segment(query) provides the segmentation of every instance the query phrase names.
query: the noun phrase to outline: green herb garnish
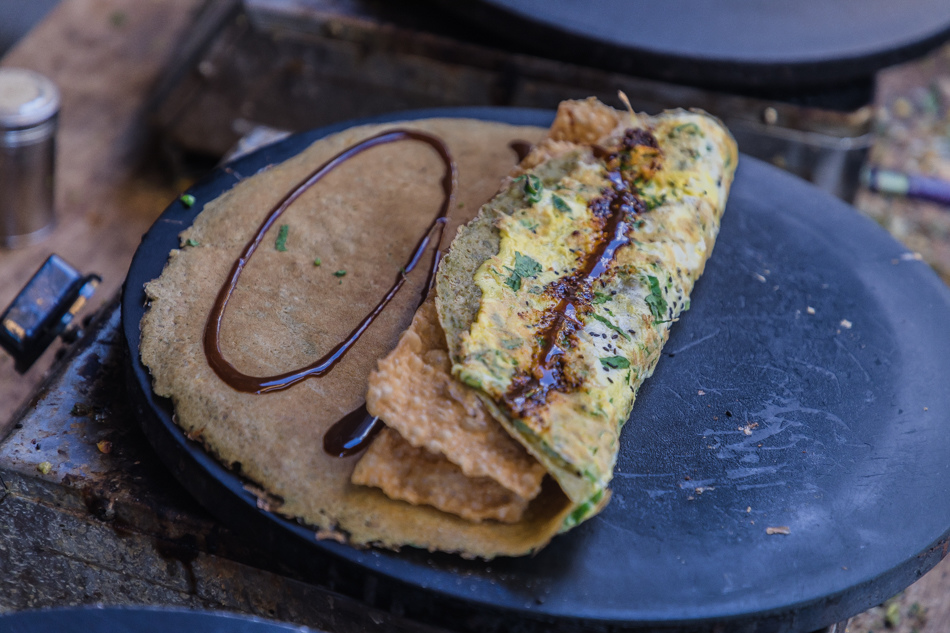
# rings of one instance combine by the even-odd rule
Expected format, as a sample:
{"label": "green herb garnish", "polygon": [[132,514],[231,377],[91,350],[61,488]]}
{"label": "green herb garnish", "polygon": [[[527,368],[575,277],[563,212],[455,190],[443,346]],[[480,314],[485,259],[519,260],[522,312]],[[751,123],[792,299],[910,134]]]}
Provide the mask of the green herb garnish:
{"label": "green herb garnish", "polygon": [[610,329],[616,332],[620,335],[626,340],[630,340],[630,336],[623,330],[619,327],[614,324],[604,317],[596,314],[591,314],[592,318],[606,325]]}
{"label": "green herb garnish", "polygon": [[322,263],[322,262],[321,258],[318,257],[313,260],[313,264],[315,267],[319,267]]}
{"label": "green herb garnish", "polygon": [[599,292],[595,292],[592,299],[591,303],[594,305],[598,305],[603,304],[610,300],[611,298],[609,294]]}
{"label": "green herb garnish", "polygon": [[666,315],[668,305],[663,295],[658,279],[654,276],[647,276],[650,287],[650,295],[644,298],[655,320],[655,324]]}
{"label": "green herb garnish", "polygon": [[630,365],[629,360],[625,357],[618,355],[599,359],[604,369],[627,369]]}
{"label": "green herb garnish", "polygon": [[543,190],[543,186],[541,181],[536,175],[527,175],[524,180],[523,190],[528,201],[534,204],[541,200],[541,194]]}
{"label": "green herb garnish", "polygon": [[185,246],[193,247],[201,245],[199,241],[192,238],[190,238],[185,241]]}
{"label": "green herb garnish", "polygon": [[667,196],[665,192],[659,196],[653,195],[641,195],[641,199],[644,203],[648,211],[650,211],[662,205],[667,201]]}
{"label": "green herb garnish", "polygon": [[340,277],[341,278],[347,274],[346,270],[341,269],[333,273],[336,277]]}
{"label": "green herb garnish", "polygon": [[571,209],[569,205],[558,195],[554,194],[552,197],[552,202],[554,207],[559,211],[565,213],[571,213]]}
{"label": "green herb garnish", "polygon": [[523,344],[523,341],[520,339],[513,339],[511,340],[502,340],[501,344],[505,349],[512,350],[520,348]]}
{"label": "green herb garnish", "polygon": [[514,291],[517,292],[521,287],[522,279],[534,277],[542,271],[541,265],[529,256],[524,255],[516,251],[515,254],[515,268],[504,267],[511,273],[504,283]]}
{"label": "green herb garnish", "polygon": [[280,252],[284,252],[288,250],[286,244],[289,232],[289,226],[285,224],[280,226],[276,239],[275,244],[275,249]]}
{"label": "green herb garnish", "polygon": [[196,199],[193,195],[189,194],[182,194],[179,199],[182,204],[185,208],[190,208],[196,203]]}
{"label": "green herb garnish", "polygon": [[533,233],[540,227],[539,223],[531,220],[527,218],[522,218],[518,221],[522,226]]}
{"label": "green herb garnish", "polygon": [[677,126],[672,129],[669,135],[670,137],[674,137],[680,134],[684,134],[692,136],[700,135],[701,131],[697,123],[689,122]]}

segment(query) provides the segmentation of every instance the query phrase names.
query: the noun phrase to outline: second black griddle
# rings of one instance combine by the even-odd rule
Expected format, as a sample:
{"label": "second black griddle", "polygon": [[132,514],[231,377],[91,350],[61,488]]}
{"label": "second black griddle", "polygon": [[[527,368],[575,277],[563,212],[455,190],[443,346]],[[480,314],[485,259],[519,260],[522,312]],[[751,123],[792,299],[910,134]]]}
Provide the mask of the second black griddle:
{"label": "second black griddle", "polygon": [[[131,352],[130,384],[144,431],[174,476],[220,519],[293,565],[308,568],[332,589],[419,620],[459,630],[544,630],[610,626],[625,630],[710,631],[805,633],[849,617],[894,595],[936,564],[946,552],[950,527],[950,371],[950,292],[929,267],[848,205],[762,162],[742,156],[715,250],[692,296],[692,307],[674,327],[654,376],[645,383],[622,437],[610,504],[599,516],[555,540],[536,556],[483,562],[407,548],[399,552],[355,548],[316,538],[312,529],[259,508],[239,475],[220,465],[174,424],[171,403],[152,394],[147,370],[139,362],[139,322],[146,308],[143,284],[159,275],[181,232],[204,206],[246,176],[297,154],[315,140],[351,125],[343,124],[294,136],[213,173],[190,190],[197,202],[191,209],[174,201],[145,236],[129,270],[123,301],[124,332]],[[352,123],[383,122],[435,116],[465,117],[546,126],[553,114],[534,110],[476,108],[404,113]]]}
{"label": "second black griddle", "polygon": [[840,89],[842,85],[868,78],[881,68],[915,58],[950,38],[950,3],[940,0],[800,0],[792,3],[773,0],[670,0],[659,2],[640,0],[473,0],[466,2],[438,0],[443,7],[464,17],[469,23],[502,36],[520,48],[559,59],[677,83],[744,92],[768,90],[799,91],[821,86]]}

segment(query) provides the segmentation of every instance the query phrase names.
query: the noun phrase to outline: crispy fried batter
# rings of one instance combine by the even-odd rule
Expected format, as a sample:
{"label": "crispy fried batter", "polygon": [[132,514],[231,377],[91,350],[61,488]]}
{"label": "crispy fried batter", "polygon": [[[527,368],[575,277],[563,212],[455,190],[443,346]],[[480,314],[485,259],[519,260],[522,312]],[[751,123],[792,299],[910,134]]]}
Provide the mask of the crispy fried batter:
{"label": "crispy fried batter", "polygon": [[[392,429],[386,428],[380,434],[357,465],[352,477],[353,483],[380,488],[391,498],[404,500],[415,505],[426,504],[475,522],[489,519],[510,523],[520,521],[529,501],[500,485],[492,478],[485,476],[468,476],[457,466],[441,455],[413,446]],[[540,491],[540,481],[536,493]]]}
{"label": "crispy fried batter", "polygon": [[[377,370],[371,374],[367,396],[367,407],[370,413],[381,418],[410,444],[443,456],[456,465],[465,476],[476,478],[488,477],[522,499],[529,500],[538,494],[545,471],[486,411],[483,403],[471,389],[461,384],[451,376],[445,336],[439,323],[433,300],[429,298],[418,310],[409,329],[402,335],[396,349],[380,362]],[[427,503],[421,493],[413,503]],[[436,502],[435,507],[446,509]]]}

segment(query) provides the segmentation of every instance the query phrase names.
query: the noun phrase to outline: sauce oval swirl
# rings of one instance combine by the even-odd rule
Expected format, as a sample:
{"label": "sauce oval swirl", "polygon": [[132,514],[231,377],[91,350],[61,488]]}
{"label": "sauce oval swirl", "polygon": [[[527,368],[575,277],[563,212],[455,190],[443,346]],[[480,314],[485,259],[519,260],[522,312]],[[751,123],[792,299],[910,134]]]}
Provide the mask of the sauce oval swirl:
{"label": "sauce oval swirl", "polygon": [[[259,394],[282,390],[310,377],[318,377],[330,372],[361,337],[404,285],[408,274],[416,268],[431,243],[436,244],[426,288],[430,288],[439,259],[439,248],[450,208],[455,197],[457,181],[457,168],[446,145],[437,137],[417,130],[393,129],[366,139],[340,152],[312,172],[290,191],[272,208],[233,264],[227,279],[219,290],[205,326],[203,341],[205,355],[210,366],[225,383],[241,392]],[[243,271],[267,232],[287,209],[305,192],[346,161],[373,147],[401,141],[415,141],[427,144],[439,155],[445,169],[441,182],[443,199],[437,214],[415,246],[409,259],[397,276],[389,291],[349,334],[326,354],[309,365],[271,376],[252,376],[241,371],[225,358],[220,343],[220,334],[228,302],[237,286]],[[381,423],[367,413],[364,405],[339,420],[325,435],[324,443],[327,452],[341,456],[357,453],[377,433]]]}

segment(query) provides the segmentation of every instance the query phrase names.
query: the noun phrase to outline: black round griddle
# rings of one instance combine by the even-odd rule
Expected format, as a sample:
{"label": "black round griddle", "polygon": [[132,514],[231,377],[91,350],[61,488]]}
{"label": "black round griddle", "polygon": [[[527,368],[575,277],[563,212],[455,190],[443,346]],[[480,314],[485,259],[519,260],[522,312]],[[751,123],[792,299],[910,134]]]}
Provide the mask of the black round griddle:
{"label": "black round griddle", "polygon": [[[331,588],[420,619],[464,629],[519,623],[523,630],[543,630],[551,621],[576,625],[609,624],[631,629],[708,630],[727,622],[737,631],[808,632],[853,615],[895,594],[932,567],[944,555],[950,532],[950,336],[950,293],[930,268],[846,204],[762,162],[743,155],[715,250],[692,296],[692,307],[674,327],[654,376],[646,382],[624,432],[609,504],[602,514],[559,538],[534,557],[479,562],[406,548],[401,552],[359,550],[331,541],[317,541],[309,528],[259,509],[239,476],[220,465],[174,426],[169,401],[155,397],[139,357],[139,322],[144,312],[143,283],[160,275],[168,253],[203,205],[234,185],[237,179],[295,155],[317,139],[348,126],[343,124],[294,136],[218,170],[189,190],[198,202],[189,210],[176,200],[146,234],[130,268],[123,300],[124,331],[131,351],[131,385],[146,435],[177,478],[223,521],[326,581]],[[357,122],[385,122],[438,115],[548,125],[551,112],[477,108],[404,113]],[[768,528],[785,528],[789,534],[768,534]]]}
{"label": "black round griddle", "polygon": [[828,86],[870,76],[880,68],[914,58],[946,40],[950,33],[950,4],[943,0],[805,0],[782,2],[775,0],[593,0],[474,0],[469,2],[439,1],[444,7],[493,32],[509,38],[520,47],[565,60],[681,83],[719,88]]}
{"label": "black round griddle", "polygon": [[33,633],[54,631],[58,633],[287,633],[320,633],[312,629],[229,613],[146,607],[81,607],[27,611],[0,615],[0,629],[6,633]]}

